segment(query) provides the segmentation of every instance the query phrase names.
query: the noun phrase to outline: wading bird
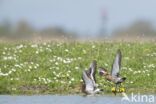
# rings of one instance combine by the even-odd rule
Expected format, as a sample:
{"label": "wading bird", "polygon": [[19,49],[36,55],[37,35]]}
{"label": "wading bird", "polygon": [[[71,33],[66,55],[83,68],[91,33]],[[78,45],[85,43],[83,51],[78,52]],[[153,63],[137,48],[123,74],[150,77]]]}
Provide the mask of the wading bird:
{"label": "wading bird", "polygon": [[99,73],[101,76],[105,76],[107,80],[116,84],[115,93],[116,96],[116,89],[118,84],[122,85],[120,84],[126,80],[126,78],[125,77],[121,78],[119,77],[121,69],[121,59],[122,57],[121,52],[122,51],[118,50],[116,56],[116,57],[112,66],[112,70],[110,75],[107,71],[107,70],[101,67],[99,69]]}
{"label": "wading bird", "polygon": [[82,77],[84,84],[82,86],[82,92],[86,93],[87,94],[92,94],[93,95],[102,91],[104,91],[102,89],[98,89],[98,84],[96,84],[96,81],[95,76],[97,68],[97,64],[96,61],[93,60],[92,65],[91,63],[89,70],[88,68],[87,72],[83,71],[82,76]]}

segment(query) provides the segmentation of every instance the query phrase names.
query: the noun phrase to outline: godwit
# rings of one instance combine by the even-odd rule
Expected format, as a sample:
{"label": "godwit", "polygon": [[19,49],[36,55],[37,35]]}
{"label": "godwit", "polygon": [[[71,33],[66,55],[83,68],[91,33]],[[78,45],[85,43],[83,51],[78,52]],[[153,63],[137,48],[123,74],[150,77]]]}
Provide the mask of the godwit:
{"label": "godwit", "polygon": [[126,80],[126,77],[121,78],[119,77],[121,68],[121,59],[122,57],[121,52],[122,51],[118,50],[116,56],[116,57],[112,66],[112,70],[110,75],[107,71],[107,70],[101,67],[99,69],[99,73],[101,76],[105,76],[107,80],[116,84],[115,93],[116,96],[116,89],[118,84],[120,84]]}
{"label": "godwit", "polygon": [[84,84],[82,86],[82,91],[87,94],[95,94],[100,92],[104,90],[101,89],[98,89],[98,84],[96,84],[96,80],[95,77],[97,66],[96,61],[93,61],[91,65],[90,64],[90,68],[86,71],[88,72],[83,71],[82,76],[82,77]]}

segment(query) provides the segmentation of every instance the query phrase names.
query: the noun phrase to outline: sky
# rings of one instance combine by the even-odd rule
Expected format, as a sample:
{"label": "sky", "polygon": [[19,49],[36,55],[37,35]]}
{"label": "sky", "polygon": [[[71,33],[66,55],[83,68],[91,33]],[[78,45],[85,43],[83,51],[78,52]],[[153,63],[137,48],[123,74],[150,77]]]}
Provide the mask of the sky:
{"label": "sky", "polygon": [[1,23],[5,20],[9,20],[13,24],[15,24],[22,20],[26,20],[27,21],[33,26],[38,29],[41,29],[49,27],[60,27],[66,29],[66,30],[76,32],[80,34],[88,34],[93,35],[98,34],[103,25],[102,19],[102,15],[105,11],[106,20],[105,18],[104,26],[108,34],[109,33],[110,33],[116,29],[121,27],[125,27],[129,25],[138,20],[146,20],[151,21],[155,26],[156,24],[156,0],[0,0],[0,23]]}

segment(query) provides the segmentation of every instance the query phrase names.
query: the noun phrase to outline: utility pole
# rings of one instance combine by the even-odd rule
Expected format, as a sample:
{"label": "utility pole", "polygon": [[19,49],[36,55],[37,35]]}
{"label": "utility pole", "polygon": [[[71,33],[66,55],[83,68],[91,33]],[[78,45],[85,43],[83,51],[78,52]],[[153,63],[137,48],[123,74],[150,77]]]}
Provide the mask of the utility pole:
{"label": "utility pole", "polygon": [[102,10],[101,17],[101,21],[100,34],[99,33],[100,37],[106,37],[107,35],[107,14],[105,10]]}

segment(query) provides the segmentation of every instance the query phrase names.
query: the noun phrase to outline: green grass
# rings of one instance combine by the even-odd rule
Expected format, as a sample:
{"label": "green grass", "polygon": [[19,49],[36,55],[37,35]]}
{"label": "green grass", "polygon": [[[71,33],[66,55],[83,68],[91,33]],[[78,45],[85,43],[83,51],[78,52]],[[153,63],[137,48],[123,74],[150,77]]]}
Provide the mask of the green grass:
{"label": "green grass", "polygon": [[[97,60],[98,67],[102,67],[106,68],[110,73],[112,64],[116,54],[117,49],[121,49],[122,55],[122,66],[121,77],[127,77],[127,80],[122,84],[122,88],[125,88],[127,93],[132,93],[130,92],[139,93],[137,92],[144,93],[156,93],[156,43],[133,43],[99,42],[92,42],[80,43],[74,42],[64,43],[60,42],[58,43],[54,42],[48,43],[30,43],[24,42],[26,43],[13,43],[15,44],[8,43],[0,44],[0,94],[70,94],[81,93],[81,84],[83,83],[81,78],[82,70],[87,70],[93,59]],[[100,77],[97,72],[96,76],[99,87],[104,89],[104,93],[111,93],[111,88],[115,87],[115,85],[111,83],[106,81],[105,77]]]}

